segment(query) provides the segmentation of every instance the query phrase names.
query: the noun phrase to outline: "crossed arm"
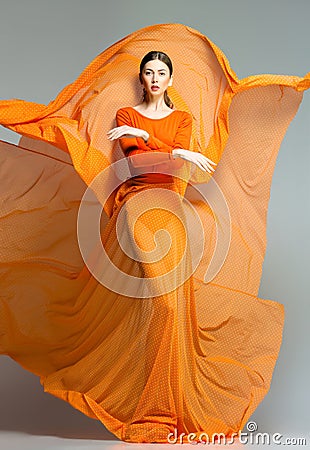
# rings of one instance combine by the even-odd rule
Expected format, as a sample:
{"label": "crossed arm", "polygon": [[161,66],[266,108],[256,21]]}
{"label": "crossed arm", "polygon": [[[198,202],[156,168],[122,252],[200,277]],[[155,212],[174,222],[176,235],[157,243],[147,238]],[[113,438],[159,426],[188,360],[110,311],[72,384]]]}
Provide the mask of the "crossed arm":
{"label": "crossed arm", "polygon": [[[181,121],[174,139],[173,145],[169,145],[165,143],[158,138],[149,133],[140,133],[143,135],[148,134],[148,138],[146,142],[141,136],[127,137],[120,137],[120,143],[121,147],[126,157],[129,157],[133,167],[141,167],[161,164],[167,162],[173,165],[174,168],[178,168],[182,166],[184,162],[181,158],[174,159],[173,150],[178,149],[188,149],[190,144],[192,125],[192,119],[189,114],[185,114]],[[116,116],[117,127],[125,126],[132,127],[132,125],[129,114],[123,110],[118,110]],[[128,134],[130,134],[130,130],[128,130]]]}

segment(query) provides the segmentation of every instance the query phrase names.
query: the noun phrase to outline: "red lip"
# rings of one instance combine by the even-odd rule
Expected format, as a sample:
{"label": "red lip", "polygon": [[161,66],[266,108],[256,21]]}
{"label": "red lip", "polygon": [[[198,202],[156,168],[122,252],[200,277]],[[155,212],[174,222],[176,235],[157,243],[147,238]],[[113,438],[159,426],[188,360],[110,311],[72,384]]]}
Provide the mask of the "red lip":
{"label": "red lip", "polygon": [[151,88],[152,90],[156,90],[159,89],[159,86],[152,86]]}

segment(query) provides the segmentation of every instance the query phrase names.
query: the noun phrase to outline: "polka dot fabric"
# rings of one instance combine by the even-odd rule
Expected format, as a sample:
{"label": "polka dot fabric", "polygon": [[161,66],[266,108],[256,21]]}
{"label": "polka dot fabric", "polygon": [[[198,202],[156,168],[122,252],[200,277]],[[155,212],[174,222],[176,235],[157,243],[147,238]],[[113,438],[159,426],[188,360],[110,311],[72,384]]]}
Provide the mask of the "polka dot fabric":
{"label": "polka dot fabric", "polygon": [[[127,442],[168,442],[168,434],[183,435],[183,442],[188,442],[192,433],[224,433],[227,437],[242,429],[268,391],[281,345],[284,320],[284,306],[277,301],[258,297],[266,244],[266,221],[273,171],[282,139],[302,100],[303,91],[310,87],[310,73],[303,77],[279,75],[256,75],[239,80],[219,48],[200,32],[181,24],[159,24],[138,30],[116,43],[96,57],[73,83],[67,86],[47,106],[17,99],[0,101],[0,124],[22,135],[19,146],[0,141],[0,173],[2,182],[0,216],[1,242],[0,352],[9,356],[23,367],[39,376],[45,391],[64,400],[88,416],[99,420],[120,439]],[[177,112],[157,122],[137,115],[131,107],[141,102],[142,94],[138,77],[139,63],[144,54],[153,49],[163,50],[171,57],[174,67],[174,81],[168,92]],[[157,150],[162,160],[146,172],[147,176],[132,178],[125,138],[119,142],[109,142],[106,132],[117,125],[117,111],[123,108],[128,113],[126,118],[150,130],[153,147],[147,148],[137,141],[132,154]],[[217,163],[215,174],[209,174],[186,162],[175,166],[171,177],[162,175],[159,168],[168,170],[174,162],[169,155],[181,126],[191,131],[182,135],[189,149],[203,154]],[[82,235],[78,226],[81,208],[87,204],[87,221],[91,224],[97,220],[94,198],[87,203],[86,194],[103,171],[112,169],[94,191],[104,210],[98,225],[102,247],[94,245],[86,260],[80,242],[91,241],[92,232]],[[218,259],[214,257],[228,235],[228,244]],[[112,170],[115,162],[125,162],[120,174]],[[86,264],[91,260],[96,273]],[[115,179],[122,180],[113,190]],[[206,280],[211,267],[214,275]],[[220,209],[221,198],[225,207]]]}

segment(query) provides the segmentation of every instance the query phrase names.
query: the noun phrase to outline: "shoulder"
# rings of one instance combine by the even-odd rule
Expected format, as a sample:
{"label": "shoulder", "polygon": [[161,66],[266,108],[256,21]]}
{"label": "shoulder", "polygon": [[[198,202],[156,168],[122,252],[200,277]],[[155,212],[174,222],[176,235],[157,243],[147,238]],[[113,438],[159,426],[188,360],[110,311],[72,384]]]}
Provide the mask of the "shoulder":
{"label": "shoulder", "polygon": [[118,115],[129,115],[131,113],[132,109],[132,108],[128,106],[129,107],[123,107],[118,109],[116,113],[116,117]]}
{"label": "shoulder", "polygon": [[192,124],[193,118],[192,120],[192,115],[186,111],[179,110],[175,110],[174,114],[178,116],[178,121],[179,119],[180,126],[188,126]]}
{"label": "shoulder", "polygon": [[192,120],[192,118],[191,114],[186,111],[180,110],[174,110],[174,114],[178,114],[180,119],[183,119]]}
{"label": "shoulder", "polygon": [[118,109],[116,113],[116,118],[117,122],[124,122],[126,123],[131,120],[132,116],[132,108],[130,107],[123,107],[119,109]]}

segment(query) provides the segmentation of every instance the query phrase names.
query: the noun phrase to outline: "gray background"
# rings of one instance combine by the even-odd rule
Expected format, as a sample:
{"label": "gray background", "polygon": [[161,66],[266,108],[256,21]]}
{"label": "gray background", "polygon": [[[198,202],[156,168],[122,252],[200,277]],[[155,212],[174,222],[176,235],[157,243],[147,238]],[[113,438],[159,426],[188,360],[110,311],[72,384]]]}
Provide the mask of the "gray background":
{"label": "gray background", "polygon": [[[0,0],[0,99],[18,98],[46,104],[56,97],[60,90],[75,79],[96,55],[115,42],[135,30],[152,24],[173,22],[185,24],[202,32],[224,51],[233,69],[240,78],[259,73],[275,73],[302,76],[310,70],[310,0],[304,0],[186,0],[127,1],[115,0]],[[309,331],[308,320],[310,311],[309,290],[309,231],[310,227],[309,196],[310,92],[306,92],[298,113],[289,128],[281,147],[275,169],[268,212],[267,249],[259,297],[283,302],[286,310],[286,320],[282,347],[275,371],[270,391],[252,417],[257,423],[259,431],[286,433],[296,433],[300,430],[309,432]],[[21,368],[7,357],[0,356],[0,430],[86,439],[102,438],[104,434],[100,423],[86,417],[64,402],[44,393],[37,377]],[[19,135],[0,127],[0,139],[18,144]],[[105,433],[108,439],[112,435]]]}

